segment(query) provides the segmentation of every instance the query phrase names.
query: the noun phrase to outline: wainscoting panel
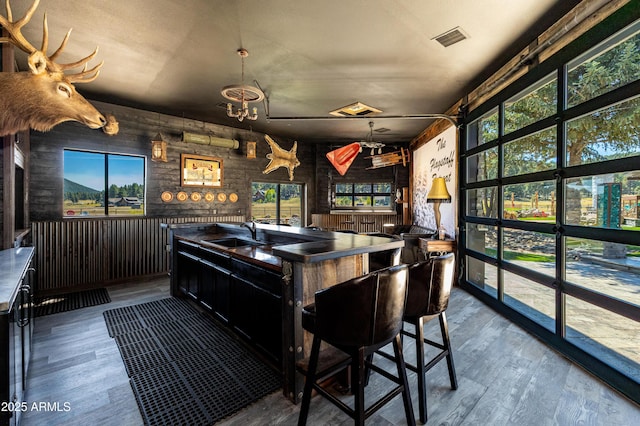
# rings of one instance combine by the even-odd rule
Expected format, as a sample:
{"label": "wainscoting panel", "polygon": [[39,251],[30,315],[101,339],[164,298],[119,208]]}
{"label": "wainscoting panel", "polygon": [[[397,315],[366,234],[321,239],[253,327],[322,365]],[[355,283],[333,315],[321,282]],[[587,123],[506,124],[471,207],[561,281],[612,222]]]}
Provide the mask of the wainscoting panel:
{"label": "wainscoting panel", "polygon": [[167,250],[169,234],[168,230],[160,227],[162,223],[172,224],[181,223],[242,222],[245,216],[227,216],[147,218],[86,219],[32,222],[32,238],[35,249],[34,266],[36,270],[36,294],[54,293],[79,287],[90,287],[101,284],[120,281],[130,278],[168,273],[170,265],[170,255]]}

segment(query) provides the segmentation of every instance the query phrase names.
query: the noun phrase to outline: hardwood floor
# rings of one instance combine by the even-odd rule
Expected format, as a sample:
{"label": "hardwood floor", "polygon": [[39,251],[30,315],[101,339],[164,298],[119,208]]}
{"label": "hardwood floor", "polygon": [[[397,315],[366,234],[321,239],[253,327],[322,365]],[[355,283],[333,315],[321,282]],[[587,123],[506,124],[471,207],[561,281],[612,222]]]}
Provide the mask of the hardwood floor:
{"label": "hardwood floor", "polygon": [[[443,361],[428,373],[428,424],[469,425],[640,425],[640,408],[555,352],[463,291],[455,288],[447,312],[459,386],[457,391],[450,390],[446,365]],[[143,425],[115,340],[108,336],[102,312],[113,308],[155,300],[169,295],[167,277],[146,282],[109,287],[112,303],[69,312],[36,318],[33,350],[26,397],[30,410],[23,414],[22,426],[47,425]],[[297,423],[299,405],[293,405],[278,391],[219,424],[228,425],[292,425]],[[352,424],[351,420],[338,409],[318,396],[312,400],[308,425]],[[405,425],[401,397],[396,398],[367,421],[373,425]],[[417,418],[416,377],[414,373],[408,372],[415,414]],[[367,389],[374,394],[383,385],[379,376],[374,375]],[[415,352],[408,339],[405,344],[405,356],[410,360]],[[438,328],[437,322],[431,322],[424,328],[430,333]],[[376,362],[392,367],[390,362],[378,356]],[[49,403],[36,410],[33,403]]]}

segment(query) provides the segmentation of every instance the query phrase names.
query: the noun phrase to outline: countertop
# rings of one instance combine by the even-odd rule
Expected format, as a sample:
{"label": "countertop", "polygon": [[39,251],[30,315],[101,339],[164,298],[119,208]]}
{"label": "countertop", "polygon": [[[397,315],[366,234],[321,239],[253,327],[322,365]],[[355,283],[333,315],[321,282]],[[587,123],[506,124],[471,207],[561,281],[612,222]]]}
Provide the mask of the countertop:
{"label": "countertop", "polygon": [[0,269],[2,272],[2,276],[0,279],[0,311],[4,312],[8,311],[16,296],[19,285],[33,255],[34,251],[34,247],[20,247],[18,248],[8,249],[0,251]]}
{"label": "countertop", "polygon": [[265,243],[262,245],[237,247],[233,248],[218,246],[207,241],[233,236],[238,238],[251,239],[249,230],[237,223],[227,223],[205,224],[197,224],[186,224],[168,225],[178,238],[188,240],[204,247],[211,246],[216,249],[228,252],[233,256],[247,260],[265,264],[273,269],[281,267],[283,259],[294,262],[313,263],[352,255],[382,251],[404,247],[404,241],[395,239],[363,234],[349,234],[337,232],[331,232],[284,226],[257,224],[257,240]]}

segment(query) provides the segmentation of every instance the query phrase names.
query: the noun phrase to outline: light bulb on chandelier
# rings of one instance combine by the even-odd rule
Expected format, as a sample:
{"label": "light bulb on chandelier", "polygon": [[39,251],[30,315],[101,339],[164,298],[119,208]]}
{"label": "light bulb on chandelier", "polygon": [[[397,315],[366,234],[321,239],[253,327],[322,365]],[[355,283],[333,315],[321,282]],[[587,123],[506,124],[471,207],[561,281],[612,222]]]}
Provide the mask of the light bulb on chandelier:
{"label": "light bulb on chandelier", "polygon": [[258,102],[264,100],[264,93],[258,88],[244,84],[244,60],[248,55],[248,50],[241,48],[237,52],[242,61],[242,79],[241,84],[225,86],[221,92],[224,97],[232,101],[240,103],[240,105],[235,111],[232,102],[227,103],[227,115],[232,118],[236,118],[241,122],[245,119],[252,120],[256,120],[258,117],[256,106],[252,108],[252,113],[249,112],[249,102]]}

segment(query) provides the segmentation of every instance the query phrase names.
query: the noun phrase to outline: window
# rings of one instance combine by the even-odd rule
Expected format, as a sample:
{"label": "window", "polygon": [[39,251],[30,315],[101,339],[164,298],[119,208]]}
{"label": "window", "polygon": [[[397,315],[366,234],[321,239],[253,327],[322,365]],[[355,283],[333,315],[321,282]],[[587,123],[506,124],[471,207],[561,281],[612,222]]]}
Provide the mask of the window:
{"label": "window", "polygon": [[498,138],[498,109],[495,108],[468,125],[467,130],[467,148],[469,149],[474,148],[494,140]]}
{"label": "window", "polygon": [[338,183],[333,186],[332,209],[341,210],[388,210],[392,209],[392,184],[388,182],[372,182],[370,183]]}
{"label": "window", "polygon": [[252,192],[252,198],[251,211],[252,219],[260,223],[295,226],[300,227],[305,225],[303,214],[303,187],[299,184],[286,184],[254,182],[251,184]]}
{"label": "window", "polygon": [[557,81],[554,74],[540,81],[504,103],[505,134],[512,132],[556,113],[557,109]]}
{"label": "window", "polygon": [[[640,248],[638,244],[640,227],[640,97],[637,92],[640,75],[640,24],[640,19],[596,46],[589,46],[577,58],[575,46],[559,51],[553,59],[543,62],[492,99],[469,114],[462,132],[464,139],[460,172],[465,202],[461,237],[464,250],[464,287],[487,300],[519,324],[536,332],[555,347],[577,359],[584,366],[594,366],[592,371],[620,389],[635,389],[635,400],[639,402],[640,356],[635,345],[640,328]],[[564,93],[567,99],[557,103],[558,94]],[[585,43],[587,38],[574,42]]]}
{"label": "window", "polygon": [[640,79],[640,27],[640,23],[636,22],[604,42],[569,62],[568,67],[567,80],[568,98],[567,103],[569,107],[577,105],[632,82]]}
{"label": "window", "polygon": [[63,217],[115,216],[144,215],[145,211],[144,201],[145,193],[145,157],[136,156],[69,150],[64,150],[64,162]]}

